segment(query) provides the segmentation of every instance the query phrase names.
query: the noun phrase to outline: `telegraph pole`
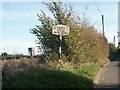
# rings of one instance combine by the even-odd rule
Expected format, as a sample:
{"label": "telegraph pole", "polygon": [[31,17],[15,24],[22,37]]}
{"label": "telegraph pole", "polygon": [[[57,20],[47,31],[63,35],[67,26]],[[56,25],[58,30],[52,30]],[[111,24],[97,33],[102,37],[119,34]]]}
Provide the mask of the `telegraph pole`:
{"label": "telegraph pole", "polygon": [[115,47],[115,36],[114,34],[113,43]]}
{"label": "telegraph pole", "polygon": [[104,29],[104,16],[102,14],[102,23],[103,35],[105,38]]}

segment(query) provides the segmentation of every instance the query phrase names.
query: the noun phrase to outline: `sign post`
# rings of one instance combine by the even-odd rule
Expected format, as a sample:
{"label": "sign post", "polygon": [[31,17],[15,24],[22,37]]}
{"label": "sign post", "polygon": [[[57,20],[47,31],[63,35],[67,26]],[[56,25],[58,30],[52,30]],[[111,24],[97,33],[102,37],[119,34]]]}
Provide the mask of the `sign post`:
{"label": "sign post", "polygon": [[60,36],[60,40],[59,51],[59,56],[58,59],[60,63],[61,54],[61,50],[62,40],[62,36]]}
{"label": "sign post", "polygon": [[67,35],[68,35],[70,31],[70,27],[69,27],[65,25],[56,25],[52,27],[52,34],[57,35],[61,36],[60,37],[59,51],[58,59],[60,63],[61,55],[61,50],[62,40],[62,36]]}

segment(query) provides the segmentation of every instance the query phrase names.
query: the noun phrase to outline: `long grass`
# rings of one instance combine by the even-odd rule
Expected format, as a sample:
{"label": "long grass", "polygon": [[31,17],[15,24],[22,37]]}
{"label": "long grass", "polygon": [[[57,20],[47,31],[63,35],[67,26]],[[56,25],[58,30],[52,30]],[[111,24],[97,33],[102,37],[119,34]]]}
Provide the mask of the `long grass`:
{"label": "long grass", "polygon": [[8,68],[7,72],[8,74],[6,75],[10,78],[9,79],[3,78],[3,88],[93,88],[94,82],[93,84],[93,80],[96,74],[99,69],[99,67],[96,63],[96,65],[92,64],[87,64],[80,67],[75,67],[71,65],[71,64],[67,62],[61,63],[50,62],[43,64],[39,63],[39,60],[37,59],[34,59],[30,60],[16,60],[18,70],[15,68],[14,70],[14,61],[4,61],[3,67],[7,66],[6,67]]}
{"label": "long grass", "polygon": [[11,76],[9,80],[5,80],[5,83],[3,84],[3,88],[91,88],[93,87],[92,80],[88,78],[81,75],[77,75],[73,73],[65,71],[57,70],[51,70],[45,69],[43,70],[33,70],[25,71],[21,73],[18,74],[20,75],[17,75]]}

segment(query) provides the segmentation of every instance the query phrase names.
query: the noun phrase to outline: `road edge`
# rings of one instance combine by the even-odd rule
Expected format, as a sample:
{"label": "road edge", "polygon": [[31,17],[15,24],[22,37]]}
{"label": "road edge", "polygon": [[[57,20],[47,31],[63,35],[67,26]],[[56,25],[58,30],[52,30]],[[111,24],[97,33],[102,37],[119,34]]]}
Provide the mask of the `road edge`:
{"label": "road edge", "polygon": [[[93,81],[94,83],[94,88],[98,87],[100,83],[104,80],[104,74],[102,73],[104,73],[106,69],[105,69],[110,62],[110,61],[107,63],[101,68],[100,69],[95,77]],[[101,78],[100,79],[100,77],[101,77]]]}

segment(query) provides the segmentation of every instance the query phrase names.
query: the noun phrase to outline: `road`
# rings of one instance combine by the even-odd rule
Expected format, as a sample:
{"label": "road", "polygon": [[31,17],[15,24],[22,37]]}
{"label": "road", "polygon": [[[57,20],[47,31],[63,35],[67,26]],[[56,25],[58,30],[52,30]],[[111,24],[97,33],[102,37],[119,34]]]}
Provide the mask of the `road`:
{"label": "road", "polygon": [[0,90],[2,89],[2,65],[0,65]]}
{"label": "road", "polygon": [[106,67],[103,74],[104,75],[103,79],[99,85],[98,84],[99,88],[117,88],[114,90],[120,90],[120,61],[111,61]]}

